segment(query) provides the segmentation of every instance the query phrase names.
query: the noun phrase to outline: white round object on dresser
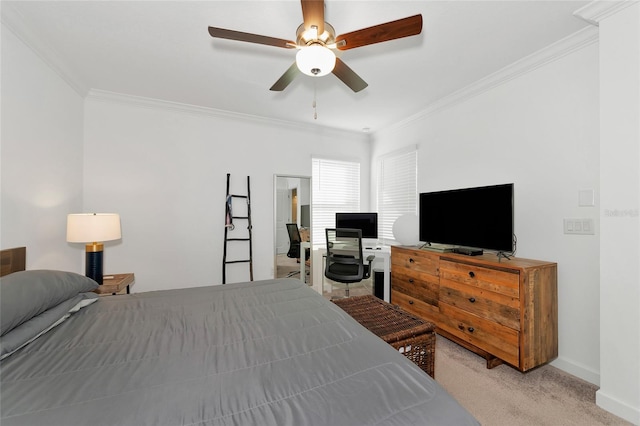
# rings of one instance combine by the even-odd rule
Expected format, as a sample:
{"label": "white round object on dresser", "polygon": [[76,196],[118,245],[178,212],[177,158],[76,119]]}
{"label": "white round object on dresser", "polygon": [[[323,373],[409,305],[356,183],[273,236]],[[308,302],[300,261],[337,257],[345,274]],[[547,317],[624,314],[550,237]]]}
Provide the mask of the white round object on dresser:
{"label": "white round object on dresser", "polygon": [[394,223],[392,227],[392,230],[395,240],[401,244],[407,246],[411,246],[418,245],[419,241],[419,221],[417,215],[413,214],[406,214],[399,217]]}

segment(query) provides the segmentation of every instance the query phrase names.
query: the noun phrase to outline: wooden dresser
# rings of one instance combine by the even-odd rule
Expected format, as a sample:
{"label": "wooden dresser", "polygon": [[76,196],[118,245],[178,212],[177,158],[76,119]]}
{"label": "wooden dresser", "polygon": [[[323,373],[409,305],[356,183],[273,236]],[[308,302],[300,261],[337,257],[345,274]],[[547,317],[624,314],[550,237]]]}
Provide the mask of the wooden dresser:
{"label": "wooden dresser", "polygon": [[483,356],[487,361],[487,367],[491,368],[505,362],[524,372],[554,359],[558,353],[557,312],[557,263],[516,258],[499,260],[495,255],[469,256],[394,246],[391,250],[391,302],[406,310],[436,325],[438,333]]}

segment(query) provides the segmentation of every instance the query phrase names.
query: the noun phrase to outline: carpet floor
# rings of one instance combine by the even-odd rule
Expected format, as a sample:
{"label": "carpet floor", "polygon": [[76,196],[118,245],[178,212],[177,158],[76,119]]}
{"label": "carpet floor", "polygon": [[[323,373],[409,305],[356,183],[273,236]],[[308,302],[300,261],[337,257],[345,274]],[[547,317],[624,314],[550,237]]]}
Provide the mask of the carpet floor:
{"label": "carpet floor", "polygon": [[501,365],[492,369],[487,369],[485,359],[473,353],[441,336],[437,336],[435,366],[435,379],[484,426],[531,426],[535,425],[564,426],[593,426],[606,425],[613,426],[632,425],[622,419],[598,407],[595,403],[595,394],[598,387],[549,365],[545,365],[523,374],[508,365]]}
{"label": "carpet floor", "polygon": [[[508,365],[501,365],[492,369],[487,369],[485,360],[477,355],[439,335],[436,342],[435,376],[437,381],[484,426],[626,426],[631,424],[595,405],[595,394],[598,387],[549,365],[543,366],[523,374]],[[300,268],[294,259],[279,256],[278,260],[277,277],[284,277]],[[326,282],[324,286],[324,296],[328,298],[344,296],[344,287]],[[352,296],[372,293],[370,279],[357,285],[353,285],[350,292]]]}

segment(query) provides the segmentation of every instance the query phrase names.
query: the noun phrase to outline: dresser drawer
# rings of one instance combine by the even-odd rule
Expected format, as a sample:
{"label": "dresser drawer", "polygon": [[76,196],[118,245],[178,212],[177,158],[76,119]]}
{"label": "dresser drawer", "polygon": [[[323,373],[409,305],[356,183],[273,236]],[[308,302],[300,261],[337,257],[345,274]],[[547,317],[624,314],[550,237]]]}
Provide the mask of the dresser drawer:
{"label": "dresser drawer", "polygon": [[423,319],[435,323],[439,321],[440,316],[438,307],[431,305],[420,300],[407,295],[399,291],[391,289],[391,303],[398,306],[402,309]]}
{"label": "dresser drawer", "polygon": [[439,299],[442,302],[474,314],[480,317],[490,320],[519,331],[520,329],[520,314],[519,299],[457,282],[443,280],[440,288]]}
{"label": "dresser drawer", "polygon": [[439,332],[487,359],[487,368],[492,368],[502,360],[524,372],[555,359],[558,353],[557,265],[552,262],[519,258],[501,259],[489,254],[474,257],[416,249],[415,247],[391,246],[391,302],[411,313],[435,324]]}
{"label": "dresser drawer", "polygon": [[519,291],[520,276],[518,270],[509,270],[491,269],[476,265],[459,262],[452,262],[441,258],[439,267],[441,280],[452,281],[472,286],[497,293],[503,294],[510,297],[519,298]]}
{"label": "dresser drawer", "polygon": [[491,354],[515,366],[519,366],[519,332],[513,329],[482,318],[445,303],[440,303],[440,320],[437,326],[443,330]]}
{"label": "dresser drawer", "polygon": [[401,267],[397,267],[392,271],[391,278],[391,286],[392,290],[396,290],[416,299],[418,299],[434,306],[438,306],[439,292],[439,281],[438,277],[424,272],[415,272],[408,268]]}
{"label": "dresser drawer", "polygon": [[392,248],[391,264],[392,264],[391,270],[404,267],[413,271],[422,272],[437,276],[438,275],[439,257],[431,253],[424,251],[408,249],[396,249]]}

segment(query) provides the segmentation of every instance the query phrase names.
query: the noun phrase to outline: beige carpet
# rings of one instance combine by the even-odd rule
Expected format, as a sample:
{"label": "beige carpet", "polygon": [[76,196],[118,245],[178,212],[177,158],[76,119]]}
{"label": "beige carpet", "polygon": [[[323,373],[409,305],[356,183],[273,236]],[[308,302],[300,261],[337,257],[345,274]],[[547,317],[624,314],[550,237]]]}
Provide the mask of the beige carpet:
{"label": "beige carpet", "polygon": [[543,425],[556,426],[629,425],[631,424],[598,407],[595,403],[595,394],[597,387],[549,365],[543,366],[523,374],[505,364],[489,370],[484,359],[439,335],[436,344],[435,375],[436,380],[469,411],[484,426],[516,426]]}
{"label": "beige carpet", "polygon": [[[505,364],[488,370],[484,359],[445,338],[438,336],[436,346],[435,375],[437,381],[484,426],[598,426],[602,425],[619,426],[632,424],[598,407],[595,403],[596,386],[566,373],[550,365],[546,365],[524,374]],[[294,259],[286,258],[278,260],[278,276],[285,276],[288,272],[300,270]],[[339,285],[332,286],[325,283],[323,295],[327,298],[344,296],[344,287]],[[353,285],[350,292],[352,296],[363,294],[371,294],[371,281],[367,280],[357,285]]]}
{"label": "beige carpet", "polygon": [[279,254],[276,259],[276,278],[281,278],[290,276],[293,278],[299,278],[300,265],[295,258],[289,258],[284,254]]}

